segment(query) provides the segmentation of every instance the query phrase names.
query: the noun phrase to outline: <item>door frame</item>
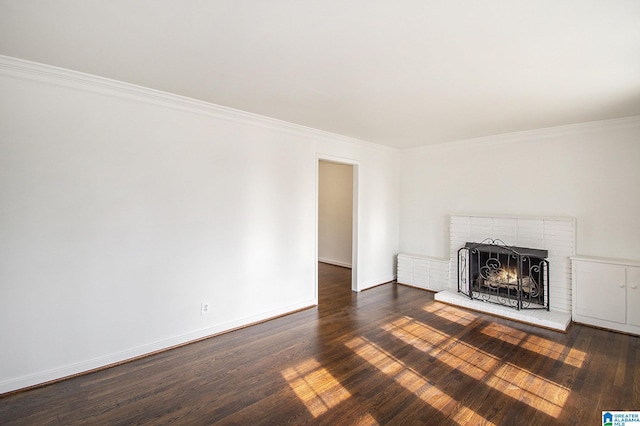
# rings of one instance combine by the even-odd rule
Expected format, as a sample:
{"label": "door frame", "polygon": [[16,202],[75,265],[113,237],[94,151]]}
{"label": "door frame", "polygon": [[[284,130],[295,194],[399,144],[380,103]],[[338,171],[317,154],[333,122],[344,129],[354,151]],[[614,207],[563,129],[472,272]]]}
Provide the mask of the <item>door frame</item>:
{"label": "door frame", "polygon": [[315,190],[316,194],[315,225],[316,226],[315,235],[316,242],[315,247],[315,265],[316,269],[315,278],[315,292],[316,304],[318,299],[318,276],[317,265],[318,261],[319,229],[319,185],[320,161],[325,161],[352,166],[353,183],[352,196],[352,243],[351,266],[352,273],[351,282],[352,291],[359,292],[358,271],[359,267],[358,260],[359,211],[359,173],[360,163],[356,160],[348,158],[318,153],[316,157],[316,181]]}

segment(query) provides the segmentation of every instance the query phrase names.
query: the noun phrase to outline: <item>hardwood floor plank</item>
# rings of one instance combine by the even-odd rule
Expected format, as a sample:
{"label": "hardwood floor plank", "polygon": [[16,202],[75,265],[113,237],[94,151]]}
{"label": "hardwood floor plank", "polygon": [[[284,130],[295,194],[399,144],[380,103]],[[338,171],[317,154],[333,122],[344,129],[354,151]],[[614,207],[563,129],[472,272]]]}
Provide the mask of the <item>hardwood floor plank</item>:
{"label": "hardwood floor plank", "polygon": [[114,367],[32,390],[0,397],[0,423],[4,425],[66,424],[207,424],[270,425],[279,424],[384,425],[531,424],[599,424],[602,410],[640,410],[640,338],[574,324],[563,334],[434,302],[432,293],[396,284],[388,284],[359,293],[351,292],[351,270],[319,263],[319,306]]}

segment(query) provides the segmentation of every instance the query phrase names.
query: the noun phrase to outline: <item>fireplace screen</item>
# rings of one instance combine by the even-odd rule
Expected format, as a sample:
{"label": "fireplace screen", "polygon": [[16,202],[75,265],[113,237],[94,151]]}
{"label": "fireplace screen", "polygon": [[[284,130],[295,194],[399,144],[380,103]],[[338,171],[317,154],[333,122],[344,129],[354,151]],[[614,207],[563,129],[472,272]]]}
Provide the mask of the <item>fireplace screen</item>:
{"label": "fireplace screen", "polygon": [[536,249],[508,246],[500,240],[487,239],[480,243],[469,242],[458,251],[458,291],[471,298],[512,307],[518,309],[544,309],[549,310],[549,276],[548,251]]}

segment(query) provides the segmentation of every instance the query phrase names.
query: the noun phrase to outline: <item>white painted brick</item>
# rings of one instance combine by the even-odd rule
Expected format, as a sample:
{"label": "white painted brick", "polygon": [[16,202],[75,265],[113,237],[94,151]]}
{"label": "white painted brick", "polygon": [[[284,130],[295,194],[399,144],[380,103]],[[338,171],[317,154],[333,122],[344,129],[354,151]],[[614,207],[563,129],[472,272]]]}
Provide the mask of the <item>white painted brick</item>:
{"label": "white painted brick", "polygon": [[486,238],[500,239],[507,244],[549,250],[548,258],[550,265],[550,305],[552,310],[571,313],[571,266],[569,257],[575,255],[575,220],[571,218],[548,218],[544,219],[528,218],[517,218],[470,216],[455,215],[451,216],[450,231],[450,239],[449,288],[457,289],[457,250],[468,241],[480,242]]}
{"label": "white painted brick", "polygon": [[482,217],[472,216],[469,223],[472,228],[491,228],[493,224],[493,218],[491,217]]}
{"label": "white painted brick", "polygon": [[431,290],[440,290],[449,287],[449,261],[445,259],[438,259],[421,256],[402,254],[398,254],[398,282]]}
{"label": "white painted brick", "polygon": [[544,245],[544,240],[540,238],[531,238],[519,237],[516,245],[520,247],[525,247],[539,249],[544,249],[545,243]]}

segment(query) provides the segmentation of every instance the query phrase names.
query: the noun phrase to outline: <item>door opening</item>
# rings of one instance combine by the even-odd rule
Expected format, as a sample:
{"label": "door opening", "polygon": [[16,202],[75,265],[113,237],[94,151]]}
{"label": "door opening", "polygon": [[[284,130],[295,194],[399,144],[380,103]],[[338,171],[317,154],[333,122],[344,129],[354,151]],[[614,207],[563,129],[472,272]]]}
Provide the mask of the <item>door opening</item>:
{"label": "door opening", "polygon": [[[357,235],[358,164],[348,160],[320,156],[317,163],[317,261],[351,269],[351,290],[358,291],[357,270]],[[317,294],[317,280],[316,282],[316,296]]]}

